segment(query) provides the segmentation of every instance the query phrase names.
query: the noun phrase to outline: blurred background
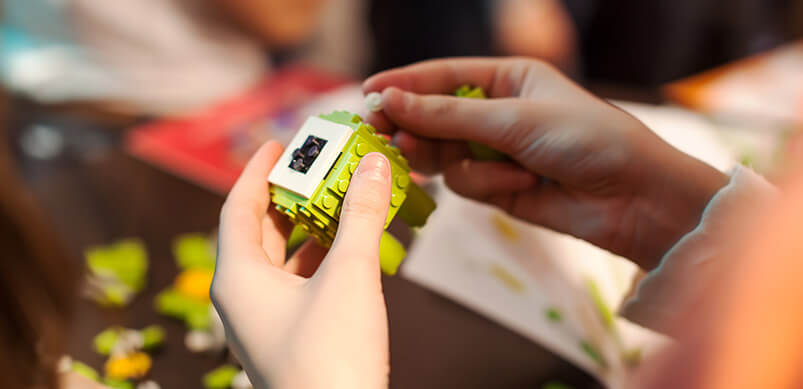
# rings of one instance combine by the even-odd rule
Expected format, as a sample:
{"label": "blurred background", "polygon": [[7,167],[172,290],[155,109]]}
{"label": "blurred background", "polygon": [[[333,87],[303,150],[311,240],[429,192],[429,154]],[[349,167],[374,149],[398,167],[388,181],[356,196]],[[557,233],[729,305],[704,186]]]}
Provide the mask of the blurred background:
{"label": "blurred background", "polygon": [[[140,328],[157,323],[167,330],[166,346],[154,359],[151,375],[163,388],[202,386],[202,375],[234,359],[225,352],[194,352],[185,344],[189,327],[154,310],[154,300],[186,270],[177,249],[191,232],[213,244],[218,212],[226,193],[253,149],[269,138],[287,142],[306,116],[340,109],[363,110],[358,82],[375,72],[432,58],[459,56],[526,56],[550,62],[587,88],[633,113],[678,147],[725,170],[734,163],[746,163],[771,177],[784,166],[784,154],[799,146],[797,134],[803,120],[803,0],[157,0],[0,0],[0,74],[2,78],[2,147],[28,192],[68,247],[73,267],[96,271],[89,266],[90,249],[114,250],[116,242],[133,238],[147,254],[146,286],[114,308],[90,298],[79,299],[69,353],[101,371],[106,358],[91,349],[94,336],[109,326]],[[599,377],[524,333],[464,301],[458,303],[436,292],[438,287],[409,274],[385,279],[391,330],[391,387],[463,387],[531,388],[557,381],[578,387],[598,387]],[[618,287],[624,294],[639,271],[632,269]],[[393,226],[409,245],[412,234],[402,226]]]}

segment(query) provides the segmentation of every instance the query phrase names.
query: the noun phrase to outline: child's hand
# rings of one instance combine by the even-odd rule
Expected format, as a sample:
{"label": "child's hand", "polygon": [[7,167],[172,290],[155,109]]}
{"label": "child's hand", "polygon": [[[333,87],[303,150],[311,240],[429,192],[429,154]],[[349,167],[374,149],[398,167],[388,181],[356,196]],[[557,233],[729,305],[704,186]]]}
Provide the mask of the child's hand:
{"label": "child's hand", "polygon": [[[452,59],[426,62],[374,75],[364,83],[364,92],[382,92],[383,111],[369,116],[368,121],[383,130],[396,133],[395,140],[415,168],[428,172],[444,172],[447,185],[462,195],[499,206],[519,218],[577,237],[634,260],[648,268],[655,266],[668,248],[696,225],[707,202],[728,181],[725,175],[666,144],[636,119],[590,94],[544,63],[526,59]],[[516,163],[482,162],[470,160],[465,140],[483,143],[509,155]],[[491,99],[463,99],[447,96],[464,84],[483,87]]]}
{"label": "child's hand", "polygon": [[379,388],[387,386],[389,366],[388,325],[380,277],[379,244],[388,210],[391,190],[389,162],[380,154],[370,154],[362,159],[347,193],[336,238],[329,252],[309,241],[293,258],[285,259],[286,240],[292,227],[270,204],[267,177],[282,152],[281,145],[271,142],[263,146],[253,157],[229,195],[221,213],[218,260],[211,291],[212,301],[223,319],[229,344],[244,366],[256,388]]}

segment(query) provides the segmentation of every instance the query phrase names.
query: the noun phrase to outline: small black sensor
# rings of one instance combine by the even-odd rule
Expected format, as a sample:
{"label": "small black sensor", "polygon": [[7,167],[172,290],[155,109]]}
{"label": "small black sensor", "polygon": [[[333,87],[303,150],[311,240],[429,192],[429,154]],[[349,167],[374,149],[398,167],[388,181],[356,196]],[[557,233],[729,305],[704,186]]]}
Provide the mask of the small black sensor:
{"label": "small black sensor", "polygon": [[289,167],[294,170],[302,173],[306,173],[317,158],[327,141],[321,138],[309,135],[301,147],[293,151],[292,157],[293,157]]}

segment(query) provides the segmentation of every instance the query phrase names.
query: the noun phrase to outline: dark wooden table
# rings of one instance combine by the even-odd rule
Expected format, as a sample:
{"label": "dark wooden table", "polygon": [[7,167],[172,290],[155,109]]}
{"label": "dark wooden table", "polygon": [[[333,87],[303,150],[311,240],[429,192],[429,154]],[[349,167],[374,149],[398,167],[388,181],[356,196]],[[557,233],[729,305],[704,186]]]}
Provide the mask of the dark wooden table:
{"label": "dark wooden table", "polygon": [[[91,351],[91,338],[101,330],[113,325],[137,328],[159,323],[169,331],[166,347],[155,356],[152,377],[166,389],[201,387],[201,375],[226,361],[226,357],[191,354],[183,344],[185,329],[181,323],[156,315],[152,305],[155,294],[171,284],[178,271],[169,249],[176,235],[191,232],[207,233],[216,228],[223,197],[200,188],[128,156],[121,149],[122,125],[96,122],[80,115],[43,109],[29,103],[17,102],[13,107],[12,141],[16,150],[20,169],[57,229],[68,243],[76,262],[70,266],[82,266],[81,252],[89,245],[106,244],[125,237],[139,237],[147,244],[151,263],[147,290],[125,309],[102,309],[83,299],[79,300],[70,350],[72,355],[98,369],[102,368],[103,358]],[[538,345],[451,301],[399,277],[383,279],[390,321],[391,388],[538,388],[547,380],[558,379],[577,388],[599,387],[591,378]],[[65,148],[59,156],[45,160],[33,158],[19,147],[22,138],[36,125],[45,125],[64,136]]]}

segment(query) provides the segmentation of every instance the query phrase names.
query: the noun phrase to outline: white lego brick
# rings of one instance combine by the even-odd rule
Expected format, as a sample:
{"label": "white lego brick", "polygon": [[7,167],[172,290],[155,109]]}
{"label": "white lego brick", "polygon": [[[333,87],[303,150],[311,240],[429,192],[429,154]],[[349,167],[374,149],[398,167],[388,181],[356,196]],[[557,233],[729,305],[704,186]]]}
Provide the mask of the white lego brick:
{"label": "white lego brick", "polygon": [[[343,148],[354,132],[352,128],[346,125],[339,124],[314,116],[310,116],[296,134],[287,147],[268,177],[270,184],[277,185],[296,193],[306,198],[310,198],[318,186],[324,179],[326,175],[337,159]],[[319,154],[305,174],[290,168],[294,151],[302,146],[309,136],[315,136],[326,141]]]}

